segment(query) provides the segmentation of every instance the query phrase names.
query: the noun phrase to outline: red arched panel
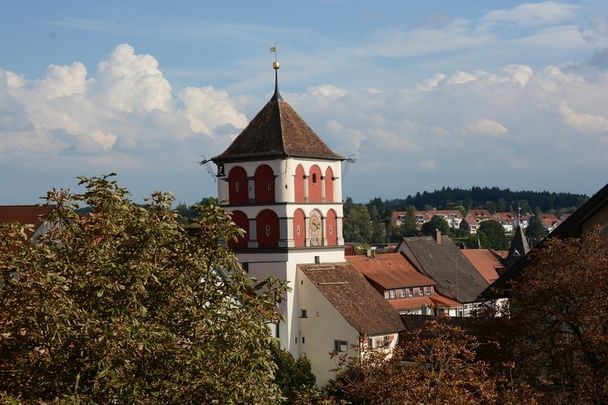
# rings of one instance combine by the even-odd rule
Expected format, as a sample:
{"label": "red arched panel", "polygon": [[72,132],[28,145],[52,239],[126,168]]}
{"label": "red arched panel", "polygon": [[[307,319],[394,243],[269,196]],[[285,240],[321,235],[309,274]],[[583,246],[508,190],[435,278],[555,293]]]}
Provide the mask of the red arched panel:
{"label": "red arched panel", "polygon": [[297,209],[294,213],[293,218],[293,236],[294,242],[296,247],[305,246],[306,232],[305,214],[301,209]]}
{"label": "red arched panel", "polygon": [[275,203],[275,178],[274,173],[271,167],[267,165],[261,165],[256,169],[255,176],[255,202],[264,204],[267,203]]}
{"label": "red arched panel", "polygon": [[239,166],[235,166],[230,170],[228,179],[229,183],[229,203],[235,205],[246,205],[248,202],[248,191],[247,193],[248,186],[247,173],[243,168]]}
{"label": "red arched panel", "polygon": [[295,172],[294,185],[294,192],[295,202],[299,203],[304,201],[304,184],[305,178],[304,180],[305,173],[303,167],[300,165],[298,165]]}
{"label": "red arched panel", "polygon": [[334,189],[333,172],[330,166],[326,169],[325,178],[325,201],[328,202],[332,202],[334,201],[333,192]]}
{"label": "red arched panel", "polygon": [[322,191],[321,186],[321,169],[316,165],[314,165],[310,168],[308,182],[309,202],[321,202]]}
{"label": "red arched panel", "polygon": [[326,219],[326,233],[325,231],[327,243],[329,246],[333,246],[337,245],[337,218],[336,214],[334,210],[330,209],[327,214]]}
{"label": "red arched panel", "polygon": [[247,248],[248,244],[249,236],[249,222],[247,216],[243,212],[239,211],[232,211],[232,220],[238,227],[242,228],[245,232],[244,236],[233,239],[228,241],[228,246],[231,248]]}
{"label": "red arched panel", "polygon": [[258,246],[261,247],[274,247],[278,246],[279,234],[279,222],[276,212],[269,210],[263,210],[258,215],[256,219],[257,236]]}

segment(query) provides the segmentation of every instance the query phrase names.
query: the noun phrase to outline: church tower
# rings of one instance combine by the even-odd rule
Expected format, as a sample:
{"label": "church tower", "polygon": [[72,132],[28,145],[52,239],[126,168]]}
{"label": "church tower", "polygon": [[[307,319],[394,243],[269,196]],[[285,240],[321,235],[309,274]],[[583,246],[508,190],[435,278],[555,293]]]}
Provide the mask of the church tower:
{"label": "church tower", "polygon": [[284,321],[276,325],[275,334],[281,340],[281,345],[295,355],[299,354],[298,344],[299,318],[307,316],[298,307],[298,287],[296,283],[296,264],[344,262],[342,223],[343,217],[341,175],[341,162],[345,159],[331,150],[280,95],[278,84],[279,63],[275,60],[273,67],[275,71],[275,90],[272,97],[224,152],[211,159],[217,166],[219,204],[232,213],[232,220],[246,232],[243,238],[227,243],[235,252],[244,269],[253,277],[262,278],[272,275],[288,282],[291,288],[280,308]]}

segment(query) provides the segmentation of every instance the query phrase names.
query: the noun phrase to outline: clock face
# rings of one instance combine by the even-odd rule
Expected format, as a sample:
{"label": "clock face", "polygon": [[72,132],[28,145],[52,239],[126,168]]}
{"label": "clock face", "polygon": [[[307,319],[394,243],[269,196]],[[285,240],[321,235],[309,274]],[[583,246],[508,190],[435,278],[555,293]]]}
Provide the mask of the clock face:
{"label": "clock face", "polygon": [[313,211],[310,215],[308,223],[310,239],[309,246],[321,246],[322,235],[321,218],[319,212]]}

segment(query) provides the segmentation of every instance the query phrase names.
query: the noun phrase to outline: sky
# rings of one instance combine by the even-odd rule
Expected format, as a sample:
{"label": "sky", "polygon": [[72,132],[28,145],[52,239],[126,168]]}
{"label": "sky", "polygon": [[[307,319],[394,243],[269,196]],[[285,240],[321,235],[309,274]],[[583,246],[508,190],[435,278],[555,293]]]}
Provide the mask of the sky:
{"label": "sky", "polygon": [[363,203],[374,197],[389,199],[444,187],[497,186],[514,190],[544,190],[593,194],[608,182],[608,2],[603,0],[526,2],[514,1],[357,1],[335,0],[298,2],[114,1],[103,2],[6,0],[0,14],[0,204],[34,204],[52,188],[79,190],[77,176],[97,176],[115,171],[136,202],[157,190],[174,192],[176,201],[190,204],[217,193],[214,175],[197,163],[222,152],[270,98],[274,88],[273,55],[268,51],[276,42],[280,64],[279,79],[282,96],[335,152],[354,160],[343,167],[343,195]]}

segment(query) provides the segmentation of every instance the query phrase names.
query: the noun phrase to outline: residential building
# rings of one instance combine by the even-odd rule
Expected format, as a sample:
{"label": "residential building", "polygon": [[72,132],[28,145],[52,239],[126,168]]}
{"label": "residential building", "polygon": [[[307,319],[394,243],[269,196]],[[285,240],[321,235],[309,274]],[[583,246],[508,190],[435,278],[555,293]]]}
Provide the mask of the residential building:
{"label": "residential building", "polygon": [[461,222],[460,224],[460,228],[468,232],[473,235],[477,233],[479,227],[479,223],[476,218],[473,214],[469,213]]}
{"label": "residential building", "polygon": [[390,351],[397,345],[399,333],[405,329],[399,315],[367,281],[347,261],[342,263],[298,264],[296,291],[299,306],[298,333],[292,338],[300,354],[307,356],[311,363],[311,368],[317,379],[317,384],[323,385],[335,376],[336,360],[329,356],[329,352],[344,352],[351,356],[362,356],[368,348]]}
{"label": "residential building", "polygon": [[484,278],[466,258],[458,247],[447,236],[443,236],[437,231],[433,237],[422,237],[404,238],[397,248],[397,252],[401,253],[418,269],[425,275],[434,280],[437,284],[435,288],[442,295],[464,304],[464,308],[458,315],[467,316],[479,305],[477,296],[490,285]]}
{"label": "residential building", "polygon": [[493,282],[504,272],[505,268],[503,264],[501,255],[492,249],[462,249],[461,252],[485,280],[489,285]]}
{"label": "residential building", "polygon": [[458,309],[462,309],[462,304],[440,294],[435,290],[436,282],[421,273],[400,253],[385,253],[368,256],[351,256],[346,258],[351,265],[370,282],[373,287],[386,299],[391,306],[401,314],[416,314],[433,315],[445,313],[455,316],[458,314]]}

